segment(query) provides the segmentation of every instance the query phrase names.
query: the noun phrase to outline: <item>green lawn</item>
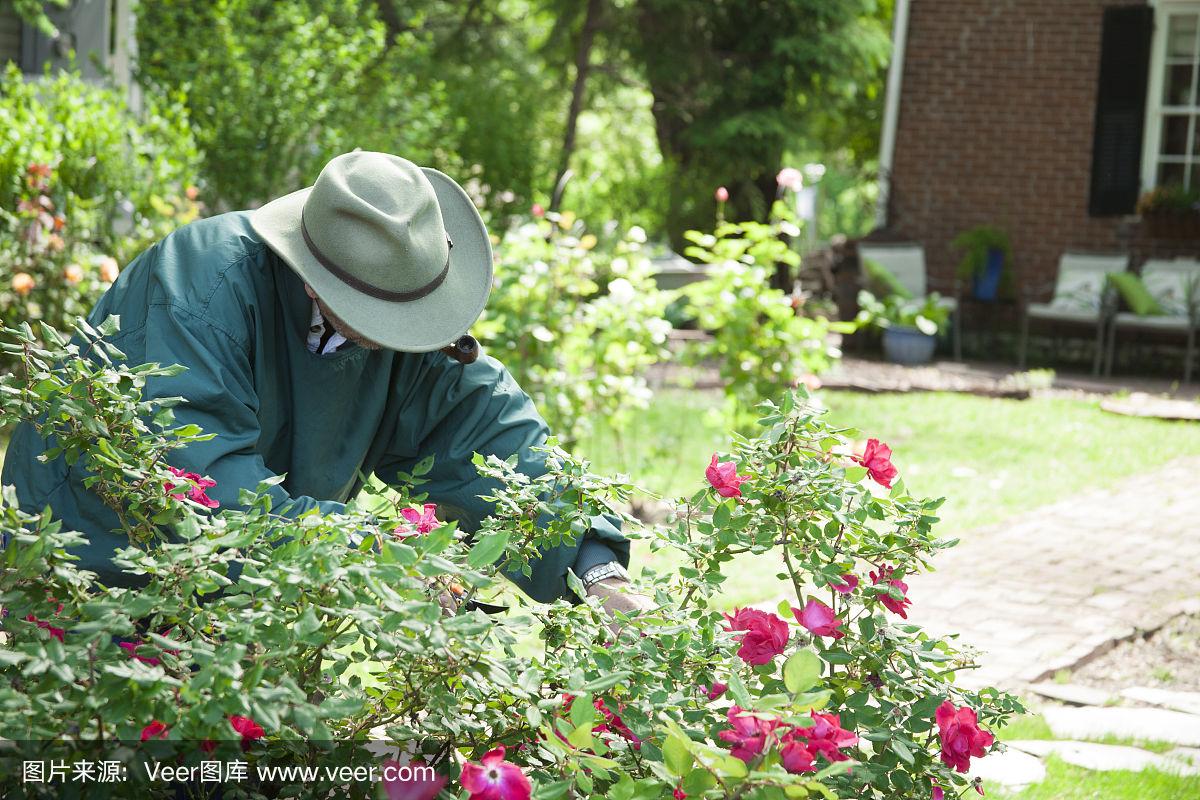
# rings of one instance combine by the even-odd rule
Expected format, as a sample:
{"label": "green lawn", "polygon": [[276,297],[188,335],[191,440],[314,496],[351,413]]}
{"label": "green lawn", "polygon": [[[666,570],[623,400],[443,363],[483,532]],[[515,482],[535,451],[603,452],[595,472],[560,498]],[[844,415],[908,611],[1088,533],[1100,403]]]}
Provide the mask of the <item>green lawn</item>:
{"label": "green lawn", "polygon": [[[1177,800],[1200,797],[1200,777],[1174,775],[1153,770],[1137,773],[1127,771],[1095,772],[1068,764],[1055,757],[1046,759],[1047,780],[1020,792],[1004,792],[999,787],[985,786],[989,796],[1009,800],[1135,800]],[[1041,715],[1027,715],[1016,719],[999,732],[999,740],[1042,739],[1055,739]],[[1094,741],[1104,744],[1130,745],[1160,753],[1168,751],[1175,746],[1162,742],[1146,742],[1105,737]]]}
{"label": "green lawn", "polygon": [[[1121,417],[1100,411],[1096,402],[1064,399],[1005,400],[946,393],[874,394],[826,391],[818,397],[830,407],[830,419],[839,426],[859,428],[864,438],[877,437],[894,448],[893,460],[911,491],[917,495],[946,497],[940,528],[955,535],[1092,488],[1110,486],[1127,476],[1152,469],[1177,456],[1200,454],[1200,424]],[[658,392],[650,408],[638,413],[622,438],[602,430],[581,443],[580,449],[600,472],[625,471],[646,488],[671,496],[690,494],[703,484],[703,471],[713,451],[730,447],[719,392],[674,390]]]}
{"label": "green lawn", "polygon": [[[1063,399],[1003,400],[948,393],[868,394],[829,391],[819,394],[836,425],[859,428],[865,437],[877,437],[894,448],[894,461],[911,491],[918,496],[946,496],[939,527],[944,536],[968,535],[971,529],[990,524],[1093,488],[1111,486],[1124,477],[1152,469],[1177,456],[1200,454],[1200,424],[1130,418],[1103,413],[1094,401]],[[621,437],[603,429],[581,443],[579,449],[600,472],[625,472],[650,490],[672,497],[688,495],[704,484],[703,470],[713,452],[730,448],[720,393],[672,389],[658,393],[649,408],[636,414]],[[777,585],[762,578],[776,571],[774,564],[751,563],[730,578],[727,595],[731,605],[778,597]]]}

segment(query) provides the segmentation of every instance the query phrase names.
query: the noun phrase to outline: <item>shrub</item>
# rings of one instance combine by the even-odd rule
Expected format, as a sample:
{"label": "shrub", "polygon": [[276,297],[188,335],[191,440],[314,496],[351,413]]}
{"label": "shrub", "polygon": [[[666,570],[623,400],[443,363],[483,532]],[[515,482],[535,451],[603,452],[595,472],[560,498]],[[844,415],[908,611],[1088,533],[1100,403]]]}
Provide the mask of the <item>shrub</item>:
{"label": "shrub", "polygon": [[651,395],[645,376],[646,368],[668,355],[664,345],[671,326],[664,318],[667,296],[658,290],[651,276],[651,263],[643,251],[645,233],[635,227],[609,251],[598,249],[598,241],[571,212],[511,228],[497,247],[494,290],[477,330],[490,352],[502,361],[532,398],[561,442],[567,447],[590,432],[601,420],[610,430],[621,431],[628,413],[647,404]]}
{"label": "shrub", "polygon": [[[208,510],[203,476],[181,475],[165,466],[171,449],[201,433],[172,427],[169,410],[141,401],[138,390],[155,366],[130,367],[89,328],[70,346],[49,330],[42,348],[28,327],[4,332],[3,350],[21,356],[27,368],[0,383],[4,421],[30,420],[94,475],[93,488],[125,515],[131,541],[116,563],[145,584],[139,589],[108,588],[74,566],[69,552],[85,539],[42,514],[20,512],[10,489],[4,492],[0,528],[7,539],[0,588],[5,641],[0,650],[0,719],[7,738],[25,743],[13,757],[73,760],[97,752],[129,762],[128,779],[152,797],[176,788],[147,782],[141,762],[149,751],[159,764],[195,764],[212,750],[252,766],[248,780],[231,785],[237,796],[363,794],[375,788],[300,782],[268,789],[255,779],[257,767],[284,764],[327,767],[378,762],[366,745],[380,736],[476,790],[489,773],[469,765],[481,760],[511,781],[502,797],[524,797],[522,774],[542,797],[640,798],[929,797],[933,787],[965,786],[965,766],[991,748],[993,727],[1021,707],[995,689],[964,693],[951,683],[971,658],[906,622],[907,583],[945,543],[931,534],[938,502],[909,498],[884,446],[872,441],[861,459],[846,457],[847,439],[812,411],[802,390],[765,409],[759,437],[737,440],[730,459],[712,458],[705,488],[680,504],[674,525],[636,534],[682,554],[688,564],[674,574],[642,577],[657,610],[614,620],[610,629],[595,602],[523,603],[506,617],[488,618],[468,604],[496,591],[500,574],[523,571],[539,547],[575,537],[586,519],[626,496],[630,486],[589,474],[586,465],[553,448],[547,474],[531,481],[494,458],[476,464],[495,484],[496,512],[472,538],[447,525],[408,526],[397,521],[420,486],[423,464],[395,497],[394,519],[310,514],[293,521],[272,514],[266,493],[243,493],[244,509]],[[723,617],[714,608],[729,560],[744,552],[775,553],[796,594],[774,613],[743,608]],[[447,591],[460,597],[457,613],[443,613],[436,598]],[[532,521],[551,506],[559,515],[542,530]]]}
{"label": "shrub", "polygon": [[795,268],[801,258],[788,244],[787,237],[800,233],[792,215],[782,203],[776,203],[771,222],[721,222],[712,234],[690,231],[684,235],[692,243],[684,254],[709,265],[707,279],[685,287],[686,314],[713,337],[690,348],[687,356],[692,363],[717,362],[728,398],[736,409],[750,409],[763,399],[778,397],[808,373],[819,373],[828,369],[841,353],[827,341],[830,331],[847,329],[820,316],[804,316],[802,297],[771,288],[770,279],[778,262]]}
{"label": "shrub", "polygon": [[194,201],[196,156],[186,119],[177,105],[148,96],[144,114],[134,115],[116,90],[84,82],[78,75],[65,72],[30,82],[11,64],[0,78],[0,127],[23,134],[0,139],[0,262],[0,320],[11,326],[26,320],[44,320],[57,327],[66,328],[76,316],[86,313],[119,272],[119,267],[170,229],[193,219],[200,209]]}

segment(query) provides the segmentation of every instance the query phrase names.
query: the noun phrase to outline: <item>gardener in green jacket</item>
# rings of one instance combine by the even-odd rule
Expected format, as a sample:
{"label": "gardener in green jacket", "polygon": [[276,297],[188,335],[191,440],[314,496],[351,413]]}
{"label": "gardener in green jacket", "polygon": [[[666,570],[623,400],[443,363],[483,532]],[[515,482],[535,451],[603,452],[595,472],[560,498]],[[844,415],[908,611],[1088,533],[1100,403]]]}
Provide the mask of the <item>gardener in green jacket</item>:
{"label": "gardener in green jacket", "polygon": [[[482,312],[492,284],[492,252],[484,222],[463,189],[444,174],[383,153],[353,152],[330,160],[314,184],[252,211],[223,214],[182,227],[139,256],[101,299],[89,318],[93,324],[119,314],[121,330],[110,339],[134,363],[180,364],[188,368],[181,376],[148,381],[145,397],[183,396],[187,402],[175,410],[179,423],[195,423],[216,437],[176,451],[175,466],[216,480],[208,494],[225,508],[238,506],[239,492],[281,473],[287,478],[270,489],[276,510],[293,517],[315,508],[335,514],[360,490],[359,471],[388,483],[429,455],[435,458],[426,489],[432,502],[469,532],[489,513],[489,483],[476,474],[471,455],[518,456],[520,469],[533,476],[544,471],[543,455],[531,449],[543,443],[549,431],[529,399],[499,363],[487,356],[466,364],[447,355]],[[126,545],[115,516],[61,458],[42,464],[43,439],[26,423],[14,432],[4,464],[3,484],[15,486],[22,506],[34,512],[50,505],[56,516],[91,539],[80,564],[111,585],[131,579],[110,562],[115,549]],[[565,575],[571,568],[610,610],[631,610],[644,601],[626,591],[629,545],[611,520],[599,516],[577,544],[545,551],[530,577],[515,580],[534,599],[548,601],[568,594]]]}

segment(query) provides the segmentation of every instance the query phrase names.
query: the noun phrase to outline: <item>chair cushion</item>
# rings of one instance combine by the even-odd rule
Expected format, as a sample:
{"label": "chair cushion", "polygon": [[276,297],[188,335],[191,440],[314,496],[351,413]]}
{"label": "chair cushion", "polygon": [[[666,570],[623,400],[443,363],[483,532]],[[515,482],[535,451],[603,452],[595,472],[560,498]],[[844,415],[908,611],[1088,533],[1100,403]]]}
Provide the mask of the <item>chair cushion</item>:
{"label": "chair cushion", "polygon": [[1095,314],[1100,311],[1107,273],[1125,271],[1129,259],[1124,255],[1098,255],[1067,252],[1060,259],[1054,295],[1050,305],[1065,312]]}
{"label": "chair cushion", "polygon": [[1027,312],[1030,317],[1078,323],[1096,323],[1099,318],[1099,310],[1076,310],[1056,304],[1036,303],[1030,303],[1027,308]]}
{"label": "chair cushion", "polygon": [[873,293],[881,297],[891,295],[896,295],[904,299],[912,299],[912,293],[899,279],[896,275],[875,258],[863,257],[862,262],[867,288]]}
{"label": "chair cushion", "polygon": [[1194,301],[1200,281],[1200,262],[1180,258],[1173,261],[1151,259],[1143,264],[1141,272],[1142,281],[1165,315],[1185,317],[1189,316],[1189,299]]}
{"label": "chair cushion", "polygon": [[1142,316],[1135,313],[1123,312],[1114,316],[1114,324],[1118,327],[1134,327],[1152,330],[1175,331],[1185,334],[1189,326],[1189,319],[1185,316],[1166,316],[1162,315]]}
{"label": "chair cushion", "polygon": [[1141,316],[1160,316],[1165,313],[1162,307],[1139,276],[1131,272],[1109,273],[1108,278],[1134,314]]}

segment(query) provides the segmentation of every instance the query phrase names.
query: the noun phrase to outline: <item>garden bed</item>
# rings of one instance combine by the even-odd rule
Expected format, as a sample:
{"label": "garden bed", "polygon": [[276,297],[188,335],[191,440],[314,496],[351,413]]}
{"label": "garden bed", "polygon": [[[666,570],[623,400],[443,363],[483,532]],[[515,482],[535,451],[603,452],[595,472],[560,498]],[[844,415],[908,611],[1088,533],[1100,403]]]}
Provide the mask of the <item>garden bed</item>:
{"label": "garden bed", "polygon": [[1115,692],[1130,686],[1143,686],[1180,691],[1200,692],[1200,614],[1183,614],[1172,619],[1160,628],[1118,644],[1106,653],[1072,671],[1071,682]]}

